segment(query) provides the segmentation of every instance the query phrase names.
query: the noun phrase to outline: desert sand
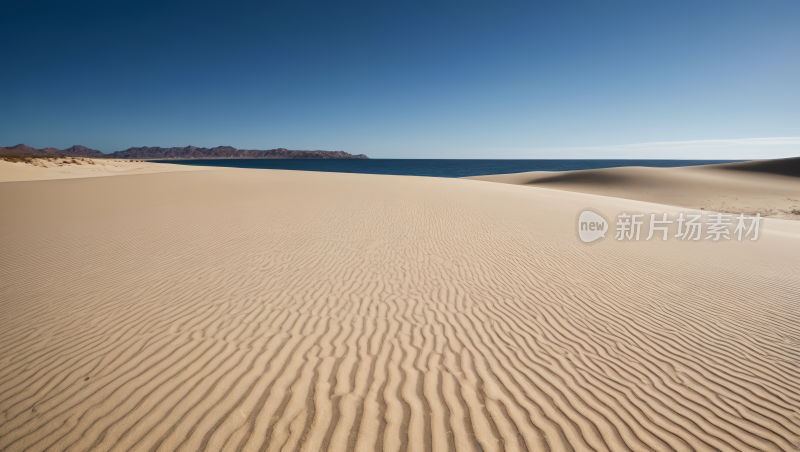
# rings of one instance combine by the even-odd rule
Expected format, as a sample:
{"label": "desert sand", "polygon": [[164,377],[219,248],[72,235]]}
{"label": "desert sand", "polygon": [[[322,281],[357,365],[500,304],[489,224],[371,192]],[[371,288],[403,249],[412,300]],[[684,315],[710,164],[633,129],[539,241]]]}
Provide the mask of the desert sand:
{"label": "desert sand", "polygon": [[0,450],[104,450],[501,451],[795,451],[800,449],[800,221],[765,219],[759,241],[615,241],[612,237],[587,245],[576,239],[575,216],[587,206],[612,219],[620,210],[675,213],[686,209],[627,199],[474,180],[240,169],[216,169],[110,177],[0,183]]}
{"label": "desert sand", "polygon": [[0,182],[64,179],[105,176],[127,174],[142,174],[181,171],[192,171],[205,170],[210,167],[168,164],[133,160],[74,158],[70,157],[63,159],[38,159],[35,164],[19,162],[14,163],[0,160]]}
{"label": "desert sand", "polygon": [[675,206],[721,212],[754,214],[758,212],[760,216],[800,220],[800,157],[796,158],[672,168],[626,167],[577,171],[549,172],[544,171],[470,177],[471,179],[548,188],[665,204]]}

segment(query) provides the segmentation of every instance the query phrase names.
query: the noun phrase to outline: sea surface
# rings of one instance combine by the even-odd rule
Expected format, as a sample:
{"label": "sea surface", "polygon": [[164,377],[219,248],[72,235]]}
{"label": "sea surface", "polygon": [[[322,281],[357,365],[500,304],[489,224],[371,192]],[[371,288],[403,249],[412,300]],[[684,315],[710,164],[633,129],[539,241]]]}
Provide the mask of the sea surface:
{"label": "sea surface", "polygon": [[237,159],[170,159],[166,160],[152,160],[156,162],[191,165],[310,171],[418,176],[453,178],[495,174],[502,174],[535,171],[560,171],[633,166],[658,167],[676,167],[735,162],[731,160],[558,160],[540,159],[520,160],[398,159]]}

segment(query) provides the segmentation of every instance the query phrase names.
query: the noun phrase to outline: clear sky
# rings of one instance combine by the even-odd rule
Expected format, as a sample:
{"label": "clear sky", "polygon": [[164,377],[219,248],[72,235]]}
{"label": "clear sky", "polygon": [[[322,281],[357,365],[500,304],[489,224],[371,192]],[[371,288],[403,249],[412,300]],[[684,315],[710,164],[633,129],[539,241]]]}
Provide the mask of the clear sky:
{"label": "clear sky", "polygon": [[421,1],[292,1],[278,2],[68,1],[5,0],[1,2],[0,147],[23,143],[36,147],[83,145],[108,153],[134,146],[231,146],[248,149],[272,148],[341,150],[383,158],[750,158],[800,155],[800,3],[796,1],[589,1],[585,2]]}

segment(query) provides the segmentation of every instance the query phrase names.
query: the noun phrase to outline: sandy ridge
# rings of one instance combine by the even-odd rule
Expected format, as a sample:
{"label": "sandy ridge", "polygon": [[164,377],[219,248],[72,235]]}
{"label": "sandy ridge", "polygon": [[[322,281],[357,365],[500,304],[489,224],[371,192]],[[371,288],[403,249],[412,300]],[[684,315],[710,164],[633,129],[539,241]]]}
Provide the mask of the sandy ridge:
{"label": "sandy ridge", "polygon": [[800,157],[793,158],[669,168],[635,167],[623,167],[554,172],[542,171],[469,177],[469,179],[539,187],[585,193],[664,204],[698,210],[754,215],[758,213],[763,217],[800,220]]}

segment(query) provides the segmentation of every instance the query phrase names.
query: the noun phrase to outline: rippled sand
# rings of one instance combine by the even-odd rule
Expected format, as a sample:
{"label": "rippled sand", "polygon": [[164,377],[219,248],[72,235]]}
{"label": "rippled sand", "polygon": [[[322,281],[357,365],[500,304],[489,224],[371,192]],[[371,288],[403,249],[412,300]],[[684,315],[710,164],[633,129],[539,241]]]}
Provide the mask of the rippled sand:
{"label": "rippled sand", "polygon": [[758,242],[709,243],[653,242],[619,243],[610,238],[590,246],[578,242],[574,224],[579,210],[589,206],[611,218],[621,211],[676,212],[661,205],[570,192],[466,180],[259,170],[218,170],[0,184],[0,450],[193,450],[646,451],[792,451],[800,449],[800,222],[768,219]]}

